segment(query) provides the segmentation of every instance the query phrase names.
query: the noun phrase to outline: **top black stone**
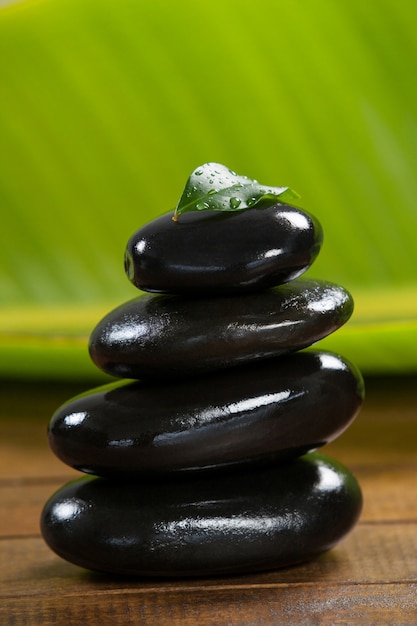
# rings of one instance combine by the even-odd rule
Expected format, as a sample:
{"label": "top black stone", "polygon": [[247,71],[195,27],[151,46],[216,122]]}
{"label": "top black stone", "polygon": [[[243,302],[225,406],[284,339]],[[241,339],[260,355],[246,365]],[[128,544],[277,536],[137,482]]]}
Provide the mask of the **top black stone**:
{"label": "top black stone", "polygon": [[276,204],[267,208],[254,208],[233,213],[217,211],[194,212],[181,215],[178,221],[172,221],[173,213],[166,214],[150,222],[137,231],[128,242],[125,257],[125,267],[128,277],[135,286],[142,290],[159,293],[187,294],[202,293],[239,293],[268,288],[285,283],[299,276],[308,269],[318,255],[322,241],[322,229],[316,218],[301,210],[285,204]]}

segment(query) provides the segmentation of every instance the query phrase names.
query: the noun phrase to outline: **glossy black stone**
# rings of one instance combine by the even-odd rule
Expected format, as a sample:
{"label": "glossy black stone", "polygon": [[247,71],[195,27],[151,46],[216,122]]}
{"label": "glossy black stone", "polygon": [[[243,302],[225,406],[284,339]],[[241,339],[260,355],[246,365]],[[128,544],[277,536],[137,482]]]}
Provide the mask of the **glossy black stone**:
{"label": "glossy black stone", "polygon": [[63,558],[85,568],[119,574],[143,576],[207,576],[273,569],[305,561],[331,548],[347,534],[358,519],[362,502],[360,489],[354,477],[337,462],[316,454],[299,458],[285,465],[229,474],[218,478],[211,476],[185,478],[162,482],[141,482],[113,481],[103,478],[87,477],[64,486],[46,503],[41,520],[42,533],[50,548]]}
{"label": "glossy black stone", "polygon": [[112,376],[137,379],[187,376],[275,356],[306,347],[333,332],[348,320],[353,310],[353,299],[344,288],[325,281],[297,280],[264,292],[243,295],[194,298],[168,295],[146,294],[123,304],[108,314],[96,327],[91,334],[89,347],[92,360],[101,369]]}
{"label": "glossy black stone", "polygon": [[131,382],[115,383],[92,390],[71,400],[58,409],[49,425],[49,442],[52,449],[62,461],[84,472],[106,476],[152,473],[170,473],[227,467],[252,462],[275,462],[304,454],[322,446],[340,435],[356,416],[363,398],[363,382],[359,371],[338,356],[328,352],[302,352],[188,380],[161,383]]}
{"label": "glossy black stone", "polygon": [[195,212],[181,215],[177,223],[172,220],[173,213],[166,214],[148,223],[135,233],[128,242],[125,257],[125,267],[128,277],[138,288],[148,291],[162,293],[232,293],[267,288],[287,282],[301,275],[312,263],[318,254],[322,243],[322,229],[316,218],[301,210],[285,204],[277,204],[268,208],[258,208],[230,213],[218,211]]}

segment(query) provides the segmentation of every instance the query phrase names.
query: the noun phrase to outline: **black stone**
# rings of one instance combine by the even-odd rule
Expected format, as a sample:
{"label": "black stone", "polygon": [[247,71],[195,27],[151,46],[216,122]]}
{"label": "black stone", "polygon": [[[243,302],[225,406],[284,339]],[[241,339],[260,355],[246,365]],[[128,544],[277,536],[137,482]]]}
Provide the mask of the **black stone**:
{"label": "black stone", "polygon": [[46,504],[41,519],[42,533],[50,548],[63,558],[85,568],[118,574],[142,576],[197,576],[220,575],[279,568],[308,560],[331,548],[349,532],[359,517],[362,502],[360,489],[354,477],[339,463],[314,453],[290,462],[286,465],[230,474],[217,478],[210,475],[159,482],[144,481],[140,482],[112,481],[104,478],[86,477],[63,486]]}
{"label": "black stone", "polygon": [[52,449],[62,461],[84,472],[106,476],[180,472],[229,467],[245,463],[281,461],[316,449],[337,437],[351,422],[359,410],[363,397],[363,382],[359,371],[338,356],[327,352],[301,352],[192,379],[161,383],[132,382],[114,383],[83,394],[61,406],[50,421],[49,442]]}
{"label": "black stone", "polygon": [[169,295],[145,294],[120,306],[108,314],[96,327],[90,336],[90,354],[94,363],[108,374],[124,378],[139,378],[181,377],[280,355],[309,346],[337,329],[349,319],[353,309],[352,297],[344,288],[328,282],[298,279],[287,284],[262,292],[241,295],[193,298]]}
{"label": "black stone", "polygon": [[301,210],[285,204],[277,204],[268,208],[259,208],[231,213],[216,211],[197,212],[181,215],[177,223],[172,220],[173,213],[166,214],[145,225],[132,236],[128,243],[125,256],[125,266],[128,277],[139,288],[150,292],[194,294],[198,291],[205,293],[228,293],[267,288],[287,282],[301,275],[312,263],[318,254],[322,243],[322,229],[316,218]]}

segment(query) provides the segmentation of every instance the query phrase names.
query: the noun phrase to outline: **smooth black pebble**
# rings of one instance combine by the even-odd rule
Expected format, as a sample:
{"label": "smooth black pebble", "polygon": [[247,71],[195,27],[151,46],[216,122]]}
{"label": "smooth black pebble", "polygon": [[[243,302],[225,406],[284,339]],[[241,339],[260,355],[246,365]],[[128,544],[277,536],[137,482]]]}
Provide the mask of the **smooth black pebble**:
{"label": "smooth black pebble", "polygon": [[54,414],[49,427],[49,444],[54,453],[65,463],[84,472],[105,476],[171,473],[238,466],[247,463],[283,461],[316,449],[336,438],[349,426],[361,406],[364,390],[362,377],[356,368],[338,356],[328,352],[303,352],[201,377],[157,384],[142,381],[113,383],[87,392],[67,402]]}
{"label": "smooth black pebble", "polygon": [[263,289],[287,282],[299,276],[312,264],[319,252],[322,242],[322,229],[317,219],[304,211],[285,204],[277,204],[268,208],[254,208],[249,211],[226,212],[216,211],[194,212],[181,215],[176,223],[172,219],[173,213],[166,214],[150,222],[137,231],[129,240],[125,255],[125,269],[130,280],[140,289],[153,292],[191,294],[198,292],[222,293],[241,292],[257,289]]}
{"label": "smooth black pebble", "polygon": [[353,299],[343,287],[324,281],[299,279],[263,292],[242,295],[193,298],[169,295],[145,294],[121,305],[101,320],[91,334],[89,347],[91,358],[98,368],[113,376],[133,379],[188,376],[276,356],[309,346],[338,329],[348,320],[353,310]]}
{"label": "smooth black pebble", "polygon": [[314,453],[292,461],[287,465],[229,474],[218,479],[212,476],[186,478],[162,482],[143,482],[111,481],[104,478],[86,477],[66,485],[50,498],[42,512],[41,527],[44,538],[51,549],[66,560],[89,569],[127,575],[150,576],[209,576],[280,568],[305,561],[331,548],[350,531],[360,515],[362,501],[360,489],[353,475],[337,462]]}

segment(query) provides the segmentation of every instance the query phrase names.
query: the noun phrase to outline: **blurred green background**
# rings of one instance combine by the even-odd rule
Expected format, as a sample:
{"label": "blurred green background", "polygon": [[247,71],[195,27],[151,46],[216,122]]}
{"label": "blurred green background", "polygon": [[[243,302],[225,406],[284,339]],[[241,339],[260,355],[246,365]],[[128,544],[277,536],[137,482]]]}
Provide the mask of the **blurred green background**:
{"label": "blurred green background", "polygon": [[357,304],[354,316],[346,326],[320,344],[353,359],[366,374],[415,372],[417,368],[417,161],[417,6],[414,0],[257,0],[214,0],[205,3],[188,0],[32,0],[0,5],[0,376],[91,380],[103,377],[89,361],[86,345],[91,329],[109,309],[138,294],[123,273],[123,253],[128,238],[141,224],[174,207],[192,170],[206,161],[217,161],[270,186],[288,185],[302,195],[301,206],[319,217],[326,237],[322,252],[308,274],[340,283],[351,291]]}

